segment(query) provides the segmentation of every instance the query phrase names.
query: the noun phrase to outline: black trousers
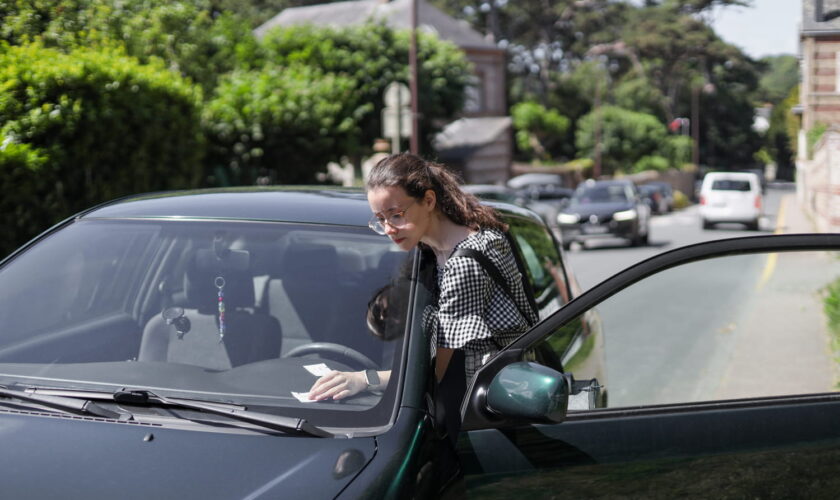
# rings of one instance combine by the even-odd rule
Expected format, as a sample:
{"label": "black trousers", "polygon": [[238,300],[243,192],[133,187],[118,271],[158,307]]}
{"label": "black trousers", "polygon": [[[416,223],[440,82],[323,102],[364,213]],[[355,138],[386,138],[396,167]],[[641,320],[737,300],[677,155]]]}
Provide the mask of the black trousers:
{"label": "black trousers", "polygon": [[459,434],[462,423],[460,409],[466,390],[465,359],[463,350],[454,350],[443,379],[437,384],[435,398],[435,421],[437,430],[440,437],[437,465],[437,476],[441,485],[450,482],[460,471],[460,464],[456,451]]}

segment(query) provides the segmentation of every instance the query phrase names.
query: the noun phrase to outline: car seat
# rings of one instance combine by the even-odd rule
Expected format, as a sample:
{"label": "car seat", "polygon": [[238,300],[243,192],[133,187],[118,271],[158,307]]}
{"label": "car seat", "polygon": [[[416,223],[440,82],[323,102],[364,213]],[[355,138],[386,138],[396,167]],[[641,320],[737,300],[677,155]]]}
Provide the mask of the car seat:
{"label": "car seat", "polygon": [[[254,311],[255,300],[253,275],[249,268],[232,264],[230,259],[215,258],[211,250],[196,250],[188,262],[184,275],[184,300],[183,316],[190,323],[185,332],[179,332],[176,324],[169,324],[162,313],[155,315],[145,326],[142,337],[138,360],[189,364],[212,369],[222,370],[256,361],[279,357],[282,343],[281,326],[275,317]],[[217,278],[224,278],[225,330],[224,340],[220,343]],[[248,255],[245,251],[237,250],[236,255]]]}

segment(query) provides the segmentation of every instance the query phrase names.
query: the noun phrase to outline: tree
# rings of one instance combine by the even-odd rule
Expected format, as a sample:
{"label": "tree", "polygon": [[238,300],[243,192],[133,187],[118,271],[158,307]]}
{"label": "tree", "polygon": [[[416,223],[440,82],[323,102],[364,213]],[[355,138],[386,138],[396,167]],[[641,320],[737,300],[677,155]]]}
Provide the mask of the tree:
{"label": "tree", "polygon": [[[359,103],[365,103],[357,111],[358,124],[361,129],[358,145],[346,151],[347,155],[365,152],[377,137],[381,137],[381,113],[385,88],[393,81],[409,83],[408,66],[409,32],[392,30],[378,23],[364,26],[335,29],[326,27],[300,26],[275,29],[266,34],[262,42],[262,58],[253,63],[255,67],[265,64],[287,65],[302,64],[314,67],[324,72],[347,76],[356,82],[356,94]],[[419,100],[422,104],[420,122],[422,151],[431,151],[431,140],[442,124],[458,114],[463,106],[466,88],[471,78],[470,67],[462,51],[449,42],[442,41],[433,35],[421,32],[418,37],[419,85]]]}
{"label": "tree", "polygon": [[759,82],[759,87],[756,93],[756,101],[770,103],[774,105],[780,103],[788,96],[790,92],[799,82],[799,61],[795,56],[789,55],[781,55],[779,56],[770,56],[762,58],[759,62],[761,66],[761,74]]}
{"label": "tree", "polygon": [[[594,159],[597,131],[600,126],[602,173],[606,174],[635,171],[636,163],[648,156],[665,156],[661,150],[667,136],[667,128],[654,116],[611,106],[604,106],[589,113],[580,120],[576,136],[576,143],[581,155]],[[646,169],[649,165],[649,160],[643,165]]]}
{"label": "tree", "polygon": [[517,146],[521,151],[534,154],[542,160],[548,161],[559,156],[559,146],[562,139],[569,127],[570,121],[567,117],[563,116],[556,110],[549,110],[541,105],[534,102],[523,102],[513,106],[511,112],[516,133]]}

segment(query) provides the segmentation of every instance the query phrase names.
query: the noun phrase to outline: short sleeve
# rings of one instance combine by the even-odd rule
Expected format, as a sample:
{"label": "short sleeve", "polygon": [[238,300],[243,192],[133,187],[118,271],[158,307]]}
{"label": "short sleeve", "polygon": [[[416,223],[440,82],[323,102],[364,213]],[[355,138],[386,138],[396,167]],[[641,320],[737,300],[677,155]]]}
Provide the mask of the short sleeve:
{"label": "short sleeve", "polygon": [[441,282],[438,309],[438,323],[436,342],[438,347],[456,349],[462,348],[474,340],[491,338],[493,334],[485,318],[485,311],[490,299],[493,287],[492,280],[485,272],[476,260],[466,257],[457,257],[447,261]]}

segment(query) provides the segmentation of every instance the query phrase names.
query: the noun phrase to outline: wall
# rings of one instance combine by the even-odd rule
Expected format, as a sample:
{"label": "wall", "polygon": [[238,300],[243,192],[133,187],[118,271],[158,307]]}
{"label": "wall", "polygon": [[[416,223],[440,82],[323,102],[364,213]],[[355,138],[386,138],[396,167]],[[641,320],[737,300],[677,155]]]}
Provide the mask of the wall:
{"label": "wall", "polygon": [[803,94],[800,99],[803,105],[803,127],[808,130],[818,123],[830,124],[835,123],[840,124],[840,76],[840,64],[838,60],[840,52],[840,35],[830,36],[804,37],[802,41],[802,51],[804,59],[802,63],[802,90]]}
{"label": "wall", "polygon": [[840,128],[834,127],[825,133],[819,142],[815,146],[812,160],[802,159],[797,160],[797,189],[803,209],[813,218],[818,231],[823,232],[840,232]]}

